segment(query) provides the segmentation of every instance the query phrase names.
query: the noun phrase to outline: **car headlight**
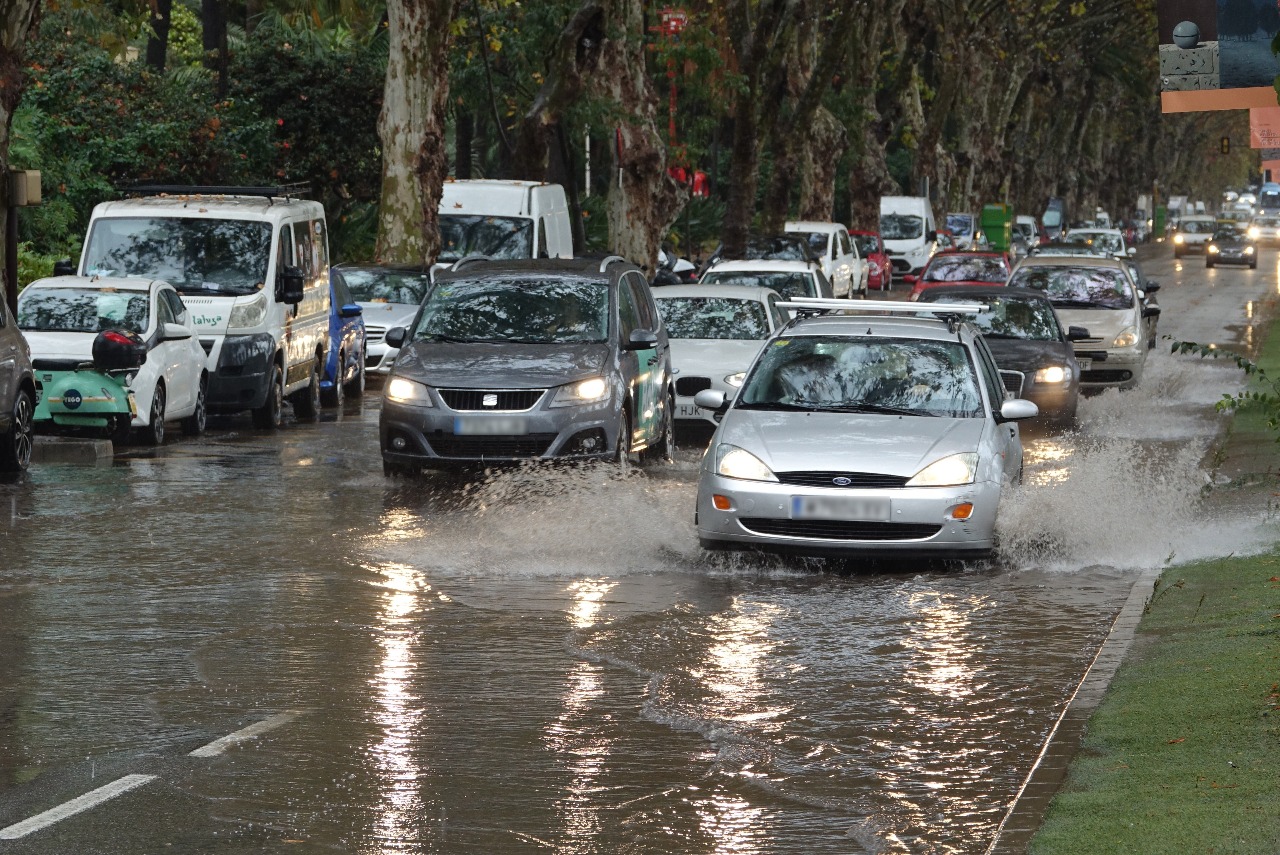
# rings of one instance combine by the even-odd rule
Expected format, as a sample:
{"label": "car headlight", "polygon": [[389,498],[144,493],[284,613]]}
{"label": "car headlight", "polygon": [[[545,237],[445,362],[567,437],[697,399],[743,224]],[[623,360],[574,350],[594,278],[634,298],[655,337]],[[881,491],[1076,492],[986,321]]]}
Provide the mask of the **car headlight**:
{"label": "car headlight", "polygon": [[609,383],[602,377],[593,377],[559,387],[549,406],[554,407],[575,406],[596,403],[608,400],[610,393]]}
{"label": "car headlight", "polygon": [[234,306],[228,319],[228,330],[253,329],[262,325],[265,319],[267,310],[267,303],[265,292],[259,292],[254,298],[248,301]]}
{"label": "car headlight", "polygon": [[428,387],[421,383],[401,377],[394,377],[387,384],[385,390],[386,398],[391,401],[425,407],[433,407]]}
{"label": "car headlight", "polygon": [[716,448],[716,473],[725,477],[745,480],[777,482],[777,476],[757,457],[744,449],[722,442]]}
{"label": "car headlight", "polygon": [[1175,244],[1180,244],[1184,243],[1184,236],[1181,234],[1175,234],[1173,240]]}
{"label": "car headlight", "polygon": [[1260,233],[1259,229],[1256,227],[1250,227],[1247,232],[1248,238],[1255,240],[1259,237]]}
{"label": "car headlight", "polygon": [[745,379],[745,372],[739,372],[725,376],[724,381],[728,384],[736,388],[741,387]]}
{"label": "car headlight", "polygon": [[1057,384],[1065,382],[1069,380],[1071,376],[1069,368],[1062,366],[1049,366],[1038,369],[1034,375],[1034,382],[1046,384]]}
{"label": "car headlight", "polygon": [[1132,347],[1137,341],[1137,330],[1133,327],[1129,327],[1120,333],[1114,340],[1112,346],[1119,348]]}
{"label": "car headlight", "polygon": [[1244,249],[1244,255],[1252,255],[1254,252],[1254,246],[1246,246]]}
{"label": "car headlight", "polygon": [[975,479],[978,457],[976,451],[954,454],[936,461],[923,469],[906,483],[907,487],[957,486],[972,483]]}
{"label": "car headlight", "polygon": [[1211,243],[1207,248],[1207,252],[1211,254],[1215,254],[1219,253],[1219,249],[1216,245]]}

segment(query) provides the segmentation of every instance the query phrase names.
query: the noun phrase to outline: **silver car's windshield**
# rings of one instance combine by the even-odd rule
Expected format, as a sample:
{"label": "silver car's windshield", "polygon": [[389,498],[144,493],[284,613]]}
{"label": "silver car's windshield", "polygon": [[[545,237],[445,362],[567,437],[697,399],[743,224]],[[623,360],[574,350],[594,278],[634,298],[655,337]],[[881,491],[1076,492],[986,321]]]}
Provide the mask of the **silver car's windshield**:
{"label": "silver car's windshield", "polygon": [[757,300],[720,297],[678,297],[664,298],[659,296],[657,304],[667,329],[668,337],[674,339],[715,339],[736,340],[768,338],[770,331],[765,305]]}
{"label": "silver car's windshield", "polygon": [[138,277],[163,279],[185,294],[247,295],[261,290],[266,280],[273,231],[269,222],[179,217],[112,217],[96,219],[86,242],[84,268],[86,274],[104,277]]}
{"label": "silver car's windshield", "polygon": [[1018,269],[1009,282],[1009,286],[1045,291],[1053,305],[1067,308],[1124,309],[1134,306],[1134,294],[1127,274],[1120,270],[1104,268],[1044,266]]}
{"label": "silver car's windshield", "polygon": [[981,413],[981,400],[975,371],[965,346],[956,341],[804,336],[777,340],[768,345],[750,375],[737,404],[739,408],[847,412],[942,417],[978,417]]}
{"label": "silver car's windshield", "polygon": [[439,228],[441,240],[440,262],[452,262],[469,255],[482,255],[499,259],[527,259],[533,257],[533,222],[530,218],[448,214],[439,216]]}
{"label": "silver car's windshield", "polygon": [[811,274],[799,272],[733,272],[727,271],[719,272],[711,271],[703,277],[702,284],[730,285],[772,289],[787,300],[799,297],[819,297],[815,279]]}
{"label": "silver car's windshield", "polygon": [[416,305],[420,303],[430,286],[430,275],[425,272],[410,272],[379,268],[350,268],[342,267],[340,272],[355,300],[360,302],[411,304]]}
{"label": "silver car's windshield", "polygon": [[41,289],[24,290],[19,301],[17,319],[18,327],[27,331],[83,332],[95,333],[107,330],[121,329],[143,334],[149,324],[149,295],[143,292],[108,289]]}
{"label": "silver car's windshield", "polygon": [[609,291],[607,285],[589,280],[559,277],[510,277],[440,283],[428,296],[412,339],[463,342],[505,342],[550,343],[601,342],[607,339],[609,314]]}

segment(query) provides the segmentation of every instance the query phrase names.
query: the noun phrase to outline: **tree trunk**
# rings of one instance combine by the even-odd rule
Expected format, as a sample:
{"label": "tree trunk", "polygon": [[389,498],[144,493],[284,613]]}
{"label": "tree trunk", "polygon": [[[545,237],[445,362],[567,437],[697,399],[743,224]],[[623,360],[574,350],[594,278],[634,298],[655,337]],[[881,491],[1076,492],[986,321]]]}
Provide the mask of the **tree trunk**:
{"label": "tree trunk", "polygon": [[172,0],[154,0],[150,16],[151,33],[148,38],[146,53],[146,64],[157,71],[162,72],[166,66],[167,45],[171,22]]}
{"label": "tree trunk", "polygon": [[799,160],[799,201],[798,219],[803,220],[829,221],[835,218],[835,191],[837,169],[842,156],[848,147],[848,134],[845,128],[827,108],[820,108],[816,113],[806,136],[806,144],[802,147]]}
{"label": "tree trunk", "polygon": [[387,4],[390,42],[382,110],[379,117],[378,129],[383,151],[383,174],[376,257],[385,263],[433,264],[439,252],[438,207],[447,170],[445,120],[449,88],[448,67],[453,0],[392,0]]}
{"label": "tree trunk", "polygon": [[[0,112],[0,235],[9,235],[9,218],[15,211],[9,207],[10,187],[8,179],[10,134],[13,113],[17,108],[26,85],[24,53],[39,16],[41,5],[39,0],[5,0],[0,5]],[[9,246],[7,240],[0,240],[0,271],[4,271],[4,285],[5,297],[11,310],[16,310],[17,283],[16,278],[16,260],[9,255],[17,248]]]}
{"label": "tree trunk", "polygon": [[227,19],[226,8],[226,0],[202,0],[202,43],[205,56],[205,65],[217,74],[217,97],[219,101],[225,97],[228,83]]}

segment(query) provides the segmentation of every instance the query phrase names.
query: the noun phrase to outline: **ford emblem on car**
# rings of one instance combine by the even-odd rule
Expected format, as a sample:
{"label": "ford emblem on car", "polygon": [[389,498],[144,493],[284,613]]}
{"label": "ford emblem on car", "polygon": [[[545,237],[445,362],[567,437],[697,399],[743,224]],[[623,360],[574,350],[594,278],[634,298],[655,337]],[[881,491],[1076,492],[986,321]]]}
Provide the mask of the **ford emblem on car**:
{"label": "ford emblem on car", "polygon": [[850,478],[842,476],[838,477],[834,477],[832,483],[836,486],[845,487],[850,486],[852,482]]}

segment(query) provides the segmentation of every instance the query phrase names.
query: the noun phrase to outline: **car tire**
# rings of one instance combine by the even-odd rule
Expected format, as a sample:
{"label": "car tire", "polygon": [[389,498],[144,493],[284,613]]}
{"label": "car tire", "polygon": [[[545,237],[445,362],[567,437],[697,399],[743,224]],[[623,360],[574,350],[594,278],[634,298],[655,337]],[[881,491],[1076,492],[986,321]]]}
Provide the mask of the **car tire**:
{"label": "car tire", "polygon": [[331,386],[328,390],[321,389],[321,402],[324,407],[341,409],[344,403],[345,391],[341,381],[341,377],[345,354],[340,352],[338,356],[334,379]]}
{"label": "car tire", "polygon": [[1250,269],[1252,270],[1256,270],[1257,268],[1257,262],[1255,259],[1250,265]]}
{"label": "car tire", "polygon": [[356,376],[345,384],[345,393],[348,398],[357,401],[362,400],[366,384],[366,368],[367,354],[362,347],[357,360],[358,366]]}
{"label": "car tire", "polygon": [[657,437],[655,442],[648,446],[643,453],[643,461],[648,464],[668,464],[673,462],[675,449],[674,428],[675,396],[669,393],[667,397],[667,401],[661,434]]}
{"label": "car tire", "polygon": [[254,426],[259,429],[266,430],[275,430],[281,428],[283,421],[283,407],[284,399],[282,374],[279,365],[273,362],[269,375],[267,397],[263,405],[253,410],[252,415]]}
{"label": "car tire", "polygon": [[616,440],[613,461],[618,466],[619,472],[624,477],[628,475],[633,465],[631,446],[631,439],[632,433],[630,417],[627,410],[623,408],[619,421],[619,431]]}
{"label": "car tire", "polygon": [[32,397],[26,389],[19,389],[14,401],[12,412],[13,421],[9,431],[0,437],[0,472],[21,472],[28,468],[32,456],[34,437],[33,419],[34,407]]}
{"label": "car tire", "polygon": [[153,394],[148,425],[140,430],[140,436],[147,445],[154,446],[159,446],[163,444],[165,436],[166,393],[163,382],[157,384]]}
{"label": "car tire", "polygon": [[195,408],[192,414],[181,421],[183,433],[187,436],[199,436],[205,431],[207,424],[207,375],[202,375],[200,381]]}
{"label": "car tire", "polygon": [[296,417],[300,420],[314,420],[318,417],[321,407],[320,370],[320,362],[317,358],[312,364],[308,385],[291,396],[291,401]]}

